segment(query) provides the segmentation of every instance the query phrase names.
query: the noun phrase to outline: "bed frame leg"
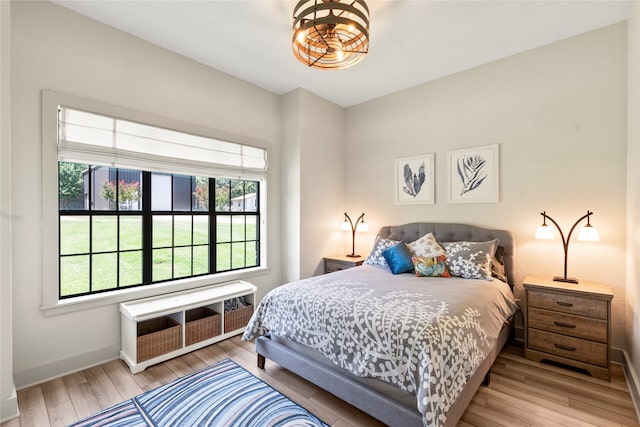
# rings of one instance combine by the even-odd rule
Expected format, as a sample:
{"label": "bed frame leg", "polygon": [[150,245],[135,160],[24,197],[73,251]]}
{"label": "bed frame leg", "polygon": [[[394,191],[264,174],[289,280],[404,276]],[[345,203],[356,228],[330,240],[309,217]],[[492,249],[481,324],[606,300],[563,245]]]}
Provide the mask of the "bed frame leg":
{"label": "bed frame leg", "polygon": [[260,369],[265,369],[265,363],[266,359],[265,356],[261,355],[262,354],[257,354],[257,367]]}
{"label": "bed frame leg", "polygon": [[487,372],[482,383],[482,385],[486,386],[487,388],[490,384],[490,382],[491,376],[490,378],[491,373],[489,372]]}

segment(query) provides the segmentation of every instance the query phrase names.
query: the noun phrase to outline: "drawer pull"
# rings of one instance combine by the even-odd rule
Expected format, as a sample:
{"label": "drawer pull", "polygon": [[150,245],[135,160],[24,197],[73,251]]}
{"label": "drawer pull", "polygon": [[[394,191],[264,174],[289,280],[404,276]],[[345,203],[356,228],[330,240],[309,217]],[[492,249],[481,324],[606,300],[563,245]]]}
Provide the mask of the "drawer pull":
{"label": "drawer pull", "polygon": [[556,326],[568,328],[576,328],[576,325],[566,323],[555,321],[554,322],[554,323]]}
{"label": "drawer pull", "polygon": [[557,304],[561,306],[568,307],[572,307],[573,305],[573,303],[569,303],[561,301],[557,301]]}
{"label": "drawer pull", "polygon": [[576,351],[576,348],[574,347],[561,344],[554,343],[555,347],[557,347],[557,348],[569,351]]}

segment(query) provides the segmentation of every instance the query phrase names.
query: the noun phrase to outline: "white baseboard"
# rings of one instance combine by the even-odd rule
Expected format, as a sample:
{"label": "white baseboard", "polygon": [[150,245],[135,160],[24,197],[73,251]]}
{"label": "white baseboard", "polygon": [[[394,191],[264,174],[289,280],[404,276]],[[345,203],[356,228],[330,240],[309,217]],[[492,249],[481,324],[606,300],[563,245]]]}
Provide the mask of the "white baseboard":
{"label": "white baseboard", "polygon": [[19,411],[16,391],[14,386],[12,389],[11,394],[0,401],[0,423],[3,423],[11,419],[15,418],[19,416]]}
{"label": "white baseboard", "polygon": [[81,354],[35,367],[19,371],[14,372],[15,387],[19,390],[29,386],[39,384],[43,382],[95,366],[119,358],[120,343],[90,352]]}
{"label": "white baseboard", "polygon": [[636,374],[636,371],[631,363],[630,357],[626,350],[619,350],[622,355],[622,361],[621,363],[623,371],[629,390],[631,398],[633,402],[636,414],[640,419],[640,383],[638,378]]}
{"label": "white baseboard", "polygon": [[612,347],[611,350],[611,361],[614,363],[621,364],[619,365],[624,365],[625,361],[625,357],[624,350],[620,349],[621,348]]}

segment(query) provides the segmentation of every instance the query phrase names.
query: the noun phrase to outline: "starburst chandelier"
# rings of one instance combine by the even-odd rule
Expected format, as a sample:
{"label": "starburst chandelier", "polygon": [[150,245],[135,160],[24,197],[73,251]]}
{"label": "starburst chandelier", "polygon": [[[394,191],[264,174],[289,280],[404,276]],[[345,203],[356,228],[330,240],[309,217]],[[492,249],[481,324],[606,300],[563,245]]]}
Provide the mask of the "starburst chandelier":
{"label": "starburst chandelier", "polygon": [[301,62],[309,67],[321,69],[340,69],[349,67],[361,61],[368,52],[369,42],[369,10],[364,0],[349,0],[342,2],[338,0],[300,0],[293,10],[293,27],[292,46],[295,57]]}

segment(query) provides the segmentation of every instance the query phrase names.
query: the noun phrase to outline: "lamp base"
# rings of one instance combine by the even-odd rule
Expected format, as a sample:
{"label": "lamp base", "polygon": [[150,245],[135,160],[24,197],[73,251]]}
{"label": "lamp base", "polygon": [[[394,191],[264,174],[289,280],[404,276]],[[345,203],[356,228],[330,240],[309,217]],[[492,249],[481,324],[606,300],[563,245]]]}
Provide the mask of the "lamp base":
{"label": "lamp base", "polygon": [[554,276],[553,279],[553,281],[557,281],[561,282],[577,284],[578,283],[578,279],[576,278],[561,276]]}
{"label": "lamp base", "polygon": [[354,254],[347,254],[346,256],[351,258],[355,258],[360,257],[360,255]]}

